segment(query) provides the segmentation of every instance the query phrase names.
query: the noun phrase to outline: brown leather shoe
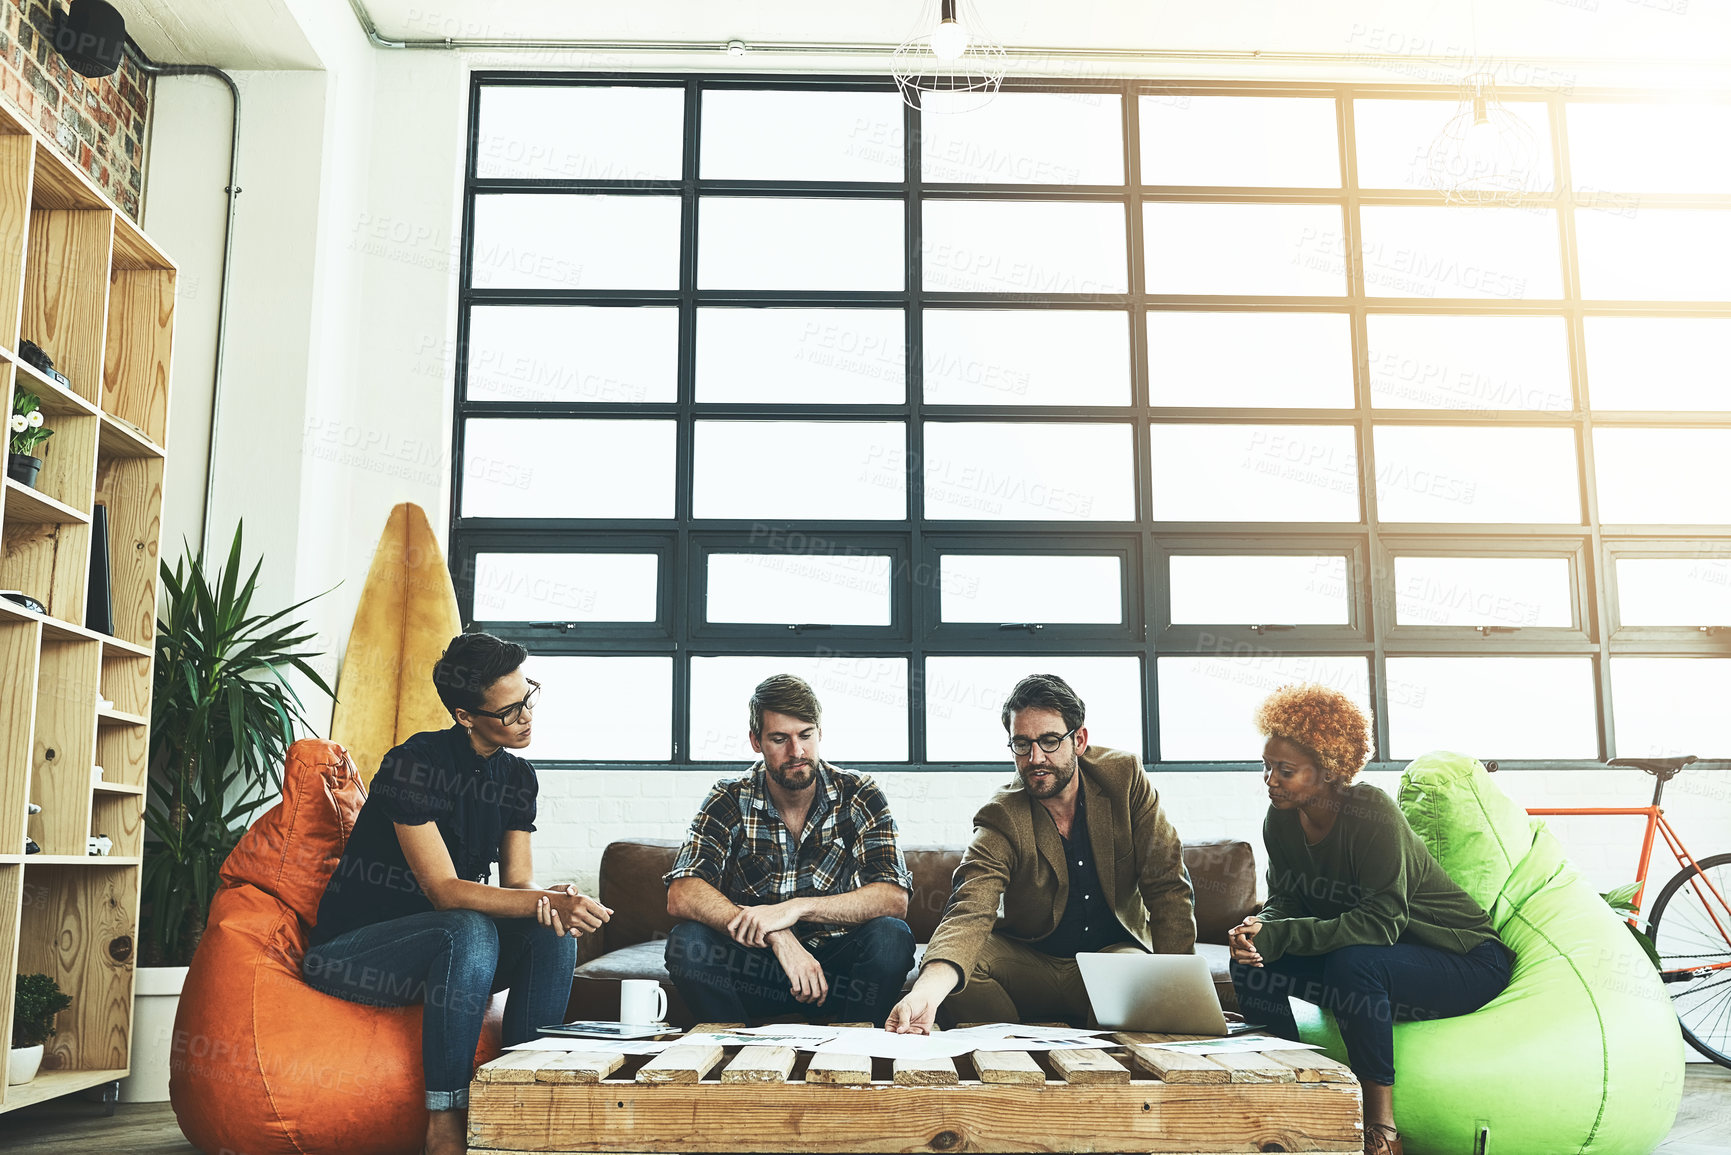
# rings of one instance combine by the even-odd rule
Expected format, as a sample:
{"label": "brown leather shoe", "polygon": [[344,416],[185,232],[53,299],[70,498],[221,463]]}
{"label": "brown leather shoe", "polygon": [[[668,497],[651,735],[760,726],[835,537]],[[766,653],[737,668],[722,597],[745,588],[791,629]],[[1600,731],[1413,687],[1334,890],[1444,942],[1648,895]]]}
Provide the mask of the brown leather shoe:
{"label": "brown leather shoe", "polygon": [[1364,1155],[1404,1155],[1404,1149],[1400,1136],[1395,1129],[1377,1125],[1366,1125],[1364,1132]]}

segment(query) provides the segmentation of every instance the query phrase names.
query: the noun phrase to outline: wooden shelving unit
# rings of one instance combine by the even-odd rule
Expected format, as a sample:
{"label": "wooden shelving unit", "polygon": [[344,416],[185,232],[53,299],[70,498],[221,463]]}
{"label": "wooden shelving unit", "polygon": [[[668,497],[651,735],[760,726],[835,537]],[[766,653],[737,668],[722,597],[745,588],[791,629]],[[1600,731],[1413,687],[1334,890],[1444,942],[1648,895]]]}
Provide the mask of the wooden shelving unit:
{"label": "wooden shelving unit", "polygon": [[[45,462],[34,489],[6,479],[0,510],[0,589],[21,589],[48,608],[42,615],[0,598],[0,1032],[10,1043],[15,975],[43,971],[74,999],[60,1016],[40,1073],[29,1085],[5,1087],[7,1048],[0,1048],[0,1112],[118,1079],[128,1074],[147,763],[155,610],[176,272],[173,264],[81,174],[54,155],[27,123],[0,105],[0,384],[9,414],[17,390],[37,394],[54,435],[38,452]],[[113,636],[84,624],[95,508],[107,508]],[[71,384],[65,386],[21,361],[16,351],[22,339],[37,343]],[[114,842],[108,856],[86,855],[86,838],[101,833]],[[23,854],[27,834],[42,853]]]}

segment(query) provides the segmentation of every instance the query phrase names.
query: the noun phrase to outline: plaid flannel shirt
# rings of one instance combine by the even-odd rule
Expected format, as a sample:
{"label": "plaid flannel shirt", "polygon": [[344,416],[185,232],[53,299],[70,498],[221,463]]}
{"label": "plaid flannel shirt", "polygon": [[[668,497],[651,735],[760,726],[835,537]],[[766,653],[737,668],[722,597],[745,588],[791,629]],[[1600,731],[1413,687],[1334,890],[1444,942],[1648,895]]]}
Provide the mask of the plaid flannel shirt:
{"label": "plaid flannel shirt", "polygon": [[[741,906],[773,904],[797,897],[822,897],[845,893],[875,882],[887,882],[912,891],[912,879],[898,844],[895,823],[883,794],[871,777],[819,762],[814,801],[797,848],[790,845],[789,833],[767,792],[767,773],[761,761],[740,778],[718,781],[697,813],[672,870],[663,877],[664,885],[684,876],[701,879]],[[808,947],[851,930],[843,925],[802,921],[792,929]]]}

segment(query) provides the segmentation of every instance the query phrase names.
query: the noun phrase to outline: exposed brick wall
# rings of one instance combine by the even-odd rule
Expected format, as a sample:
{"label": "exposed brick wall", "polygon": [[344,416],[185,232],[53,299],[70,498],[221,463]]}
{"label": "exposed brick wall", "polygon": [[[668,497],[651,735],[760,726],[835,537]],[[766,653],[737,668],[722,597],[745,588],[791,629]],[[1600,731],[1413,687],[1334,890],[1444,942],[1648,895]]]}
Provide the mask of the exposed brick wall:
{"label": "exposed brick wall", "polygon": [[38,125],[55,150],[88,175],[130,218],[138,219],[142,189],[145,127],[148,121],[150,85],[130,59],[123,59],[120,69],[112,76],[90,80],[73,71],[53,48],[49,7],[38,0],[0,0],[0,97]]}

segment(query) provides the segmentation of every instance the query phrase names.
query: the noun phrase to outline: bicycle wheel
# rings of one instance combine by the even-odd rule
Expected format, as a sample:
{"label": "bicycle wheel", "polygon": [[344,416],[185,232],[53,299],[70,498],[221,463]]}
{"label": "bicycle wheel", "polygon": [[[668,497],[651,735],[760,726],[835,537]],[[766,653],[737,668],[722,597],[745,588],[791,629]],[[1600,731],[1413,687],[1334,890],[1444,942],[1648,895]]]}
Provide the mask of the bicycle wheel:
{"label": "bicycle wheel", "polygon": [[[1731,1067],[1731,965],[1731,932],[1731,862],[1731,853],[1696,860],[1702,880],[1695,870],[1684,869],[1668,881],[1652,908],[1648,929],[1666,973],[1666,986],[1672,995],[1685,1038],[1696,1050],[1722,1066]],[[1699,883],[1710,882],[1712,890]]]}

